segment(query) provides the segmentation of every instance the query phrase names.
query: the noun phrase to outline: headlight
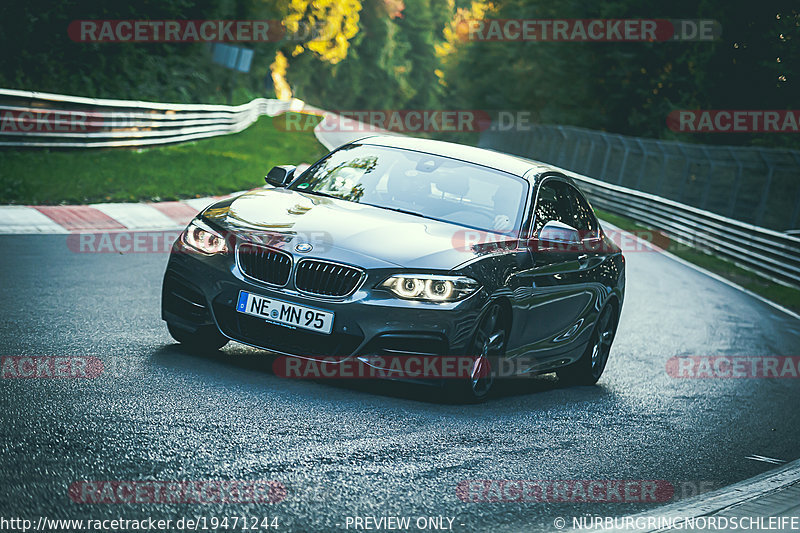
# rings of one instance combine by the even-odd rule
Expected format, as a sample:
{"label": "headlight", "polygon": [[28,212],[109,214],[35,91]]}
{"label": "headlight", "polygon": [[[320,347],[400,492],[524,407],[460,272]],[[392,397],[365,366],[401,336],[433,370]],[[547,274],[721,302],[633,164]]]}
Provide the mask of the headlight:
{"label": "headlight", "polygon": [[205,224],[199,220],[195,219],[188,226],[181,236],[182,242],[191,248],[204,254],[210,255],[228,252],[228,248],[224,238]]}
{"label": "headlight", "polygon": [[461,300],[479,289],[480,285],[474,280],[469,277],[420,274],[405,274],[392,276],[383,282],[380,287],[387,289],[400,298],[414,300],[421,300],[433,302],[449,302]]}

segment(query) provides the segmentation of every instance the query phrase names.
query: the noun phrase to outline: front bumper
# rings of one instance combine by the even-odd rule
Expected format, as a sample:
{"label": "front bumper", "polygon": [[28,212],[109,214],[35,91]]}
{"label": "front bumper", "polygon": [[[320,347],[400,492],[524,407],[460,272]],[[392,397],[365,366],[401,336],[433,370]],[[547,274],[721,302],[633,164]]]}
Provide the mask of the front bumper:
{"label": "front bumper", "polygon": [[[175,326],[191,331],[214,325],[227,338],[256,347],[291,356],[318,359],[324,357],[347,358],[351,356],[420,354],[433,355],[464,354],[470,342],[478,316],[486,300],[485,292],[480,290],[461,302],[441,304],[401,300],[382,290],[373,290],[375,286],[399,269],[368,269],[364,283],[350,296],[340,300],[304,295],[289,287],[278,289],[243,276],[231,254],[204,256],[188,252],[178,243],[171,254],[165,275],[162,293],[162,318]],[[333,328],[329,335],[298,328],[294,329],[238,312],[235,308],[240,289],[284,301],[326,310],[335,313]]]}

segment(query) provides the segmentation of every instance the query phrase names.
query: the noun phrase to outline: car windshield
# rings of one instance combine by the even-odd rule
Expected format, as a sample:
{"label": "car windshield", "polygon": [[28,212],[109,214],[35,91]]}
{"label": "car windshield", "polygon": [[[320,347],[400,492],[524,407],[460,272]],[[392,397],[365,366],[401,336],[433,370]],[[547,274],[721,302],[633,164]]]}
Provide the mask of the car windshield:
{"label": "car windshield", "polygon": [[291,185],[291,189],[404,212],[491,232],[511,232],[519,229],[527,188],[525,180],[510,174],[455,159],[408,150],[364,145],[349,145],[338,150],[310,168]]}

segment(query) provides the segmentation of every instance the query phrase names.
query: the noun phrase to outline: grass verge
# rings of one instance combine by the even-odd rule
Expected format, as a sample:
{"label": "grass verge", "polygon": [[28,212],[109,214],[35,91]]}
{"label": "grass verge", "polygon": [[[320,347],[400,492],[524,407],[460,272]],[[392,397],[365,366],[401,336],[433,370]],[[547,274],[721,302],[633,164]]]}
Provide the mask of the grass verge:
{"label": "grass verge", "polygon": [[[682,245],[668,250],[672,254],[725,278],[759,295],[796,312],[800,312],[800,289],[784,286],[750,271],[742,268],[727,260],[706,253],[698,249]],[[633,232],[640,230],[651,231],[655,236],[655,242],[666,242],[670,239],[659,232],[625,217],[596,209],[598,217],[626,231]]]}
{"label": "grass verge", "polygon": [[262,185],[265,174],[276,164],[312,163],[327,152],[311,131],[287,132],[273,126],[273,118],[262,117],[243,132],[193,142],[142,149],[20,150],[0,151],[0,204],[77,204],[103,202],[159,201],[225,194]]}

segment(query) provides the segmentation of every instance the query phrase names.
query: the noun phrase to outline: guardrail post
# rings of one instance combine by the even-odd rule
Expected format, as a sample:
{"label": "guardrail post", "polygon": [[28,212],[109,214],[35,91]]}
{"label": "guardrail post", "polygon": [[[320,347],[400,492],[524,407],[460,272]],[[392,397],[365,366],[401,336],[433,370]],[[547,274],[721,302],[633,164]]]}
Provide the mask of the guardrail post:
{"label": "guardrail post", "polygon": [[763,220],[766,208],[767,200],[770,190],[774,172],[774,166],[765,158],[763,154],[759,152],[760,156],[768,167],[768,173],[756,214],[755,223],[757,225],[762,225]]}
{"label": "guardrail post", "polygon": [[573,153],[572,161],[570,165],[570,169],[574,171],[575,169],[576,171],[577,159],[579,154],[581,142],[580,139],[576,139],[575,143],[575,147]]}
{"label": "guardrail post", "polygon": [[709,172],[704,185],[704,189],[700,208],[705,209],[706,208],[713,178],[713,174],[715,162],[708,152],[707,148],[704,145],[702,148],[705,155],[709,162]]}
{"label": "guardrail post", "polygon": [[741,184],[743,173],[743,164],[734,150],[728,147],[728,151],[733,158],[737,163],[737,173],[734,184],[731,191],[728,207],[728,216],[732,218],[735,212],[735,206]]}
{"label": "guardrail post", "polygon": [[668,157],[666,151],[663,150],[660,143],[656,142],[655,144],[659,151],[662,157],[661,174],[655,192],[657,195],[661,195],[663,190],[664,185],[666,180],[666,171],[668,164]]}
{"label": "guardrail post", "polygon": [[606,144],[606,151],[602,167],[598,179],[602,180],[607,181],[605,177],[608,163],[609,163],[611,152],[611,144],[608,137],[608,134],[603,134],[602,138]]}
{"label": "guardrail post", "polygon": [[637,138],[636,141],[639,146],[642,153],[642,161],[640,171],[637,177],[636,184],[635,186],[637,190],[641,190],[641,182],[645,171],[648,155],[648,154],[641,140]]}
{"label": "guardrail post", "polygon": [[586,159],[586,164],[584,167],[584,173],[588,175],[591,170],[591,164],[596,143],[592,137],[590,140],[590,145],[588,155]]}
{"label": "guardrail post", "polygon": [[533,129],[527,132],[527,137],[528,141],[523,155],[527,157],[535,157],[536,147],[537,147],[538,131],[537,129]]}
{"label": "guardrail post", "polygon": [[547,162],[554,163],[555,161],[555,154],[558,147],[557,142],[556,136],[551,129],[549,137],[550,141],[548,147]]}
{"label": "guardrail post", "polygon": [[686,152],[681,144],[677,145],[683,155],[685,159],[685,163],[683,175],[680,187],[678,193],[678,201],[682,202],[683,200],[686,184],[689,178],[689,173],[691,165],[691,158]]}
{"label": "guardrail post", "polygon": [[620,139],[624,147],[624,153],[617,180],[618,185],[623,183],[624,173],[627,162],[628,157],[630,150],[629,146],[625,140],[620,137]]}
{"label": "guardrail post", "polygon": [[557,158],[556,163],[560,165],[563,165],[562,161],[565,159],[567,150],[568,138],[566,134],[563,130],[563,126],[557,126],[557,128],[562,137],[562,142],[561,149],[558,154]]}

